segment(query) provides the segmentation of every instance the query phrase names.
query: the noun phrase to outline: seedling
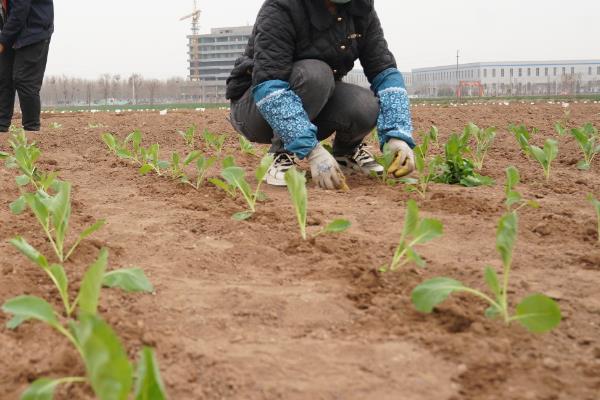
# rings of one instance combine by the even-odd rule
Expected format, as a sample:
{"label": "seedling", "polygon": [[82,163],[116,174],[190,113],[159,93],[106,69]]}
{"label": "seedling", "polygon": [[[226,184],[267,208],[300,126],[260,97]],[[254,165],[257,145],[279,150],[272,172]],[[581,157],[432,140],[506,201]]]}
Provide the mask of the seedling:
{"label": "seedling", "polygon": [[551,169],[551,164],[556,158],[558,154],[558,142],[552,139],[546,139],[543,149],[540,148],[534,145],[529,145],[529,151],[533,158],[537,160],[541,165],[543,167],[545,176],[547,181],[551,180],[550,179]]}
{"label": "seedling", "polygon": [[267,195],[260,191],[261,184],[268,170],[274,161],[272,155],[265,155],[255,173],[255,175],[257,182],[256,188],[253,192],[247,180],[246,182],[244,169],[236,166],[232,166],[224,169],[221,174],[227,183],[231,186],[235,186],[240,192],[246,201],[249,208],[249,211],[240,212],[233,215],[233,219],[240,221],[248,219],[256,212],[256,203],[265,199]]}
{"label": "seedling", "polygon": [[[307,220],[307,207],[308,203],[306,185],[306,176],[298,171],[293,167],[286,172],[285,179],[290,196],[293,205],[300,230],[301,236],[303,240],[307,240],[308,238],[306,226]],[[336,233],[340,233],[346,231],[352,224],[348,221],[343,219],[337,219],[326,225],[326,227],[312,236],[313,239],[323,234]]]}
{"label": "seedling", "polygon": [[256,150],[251,142],[243,136],[239,134],[239,142],[242,153],[253,156],[256,156]]}
{"label": "seedling", "polygon": [[474,160],[474,165],[477,170],[481,170],[488,152],[495,139],[497,129],[493,127],[483,129],[472,123],[469,123],[465,129],[466,132],[476,140],[476,147],[473,154]]}
{"label": "seedling", "polygon": [[91,129],[105,128],[106,126],[101,123],[94,123],[90,122],[88,125],[88,128]]}
{"label": "seedling", "polygon": [[440,156],[438,156],[428,159],[429,148],[431,140],[432,140],[430,135],[424,137],[422,144],[414,147],[415,165],[416,170],[418,173],[418,179],[412,178],[405,178],[401,179],[402,182],[408,185],[408,190],[412,192],[416,192],[423,198],[425,198],[429,185],[435,178],[440,166],[443,162]]}
{"label": "seedling", "polygon": [[445,158],[443,163],[440,168],[441,172],[435,178],[435,182],[449,184],[456,184],[468,187],[472,187],[486,185],[493,185],[494,181],[490,178],[476,173],[474,164],[472,160],[465,157],[472,152],[468,145],[470,134],[466,130],[462,135],[452,134],[445,146]]}
{"label": "seedling", "polygon": [[580,128],[571,129],[571,134],[575,139],[579,145],[585,158],[577,164],[577,167],[582,170],[589,170],[595,157],[600,151],[600,137],[598,134],[598,130],[590,123],[589,123]]}
{"label": "seedling", "polygon": [[555,125],[555,130],[561,137],[566,135],[570,119],[571,113],[570,109],[567,107],[564,111],[563,116]]}
{"label": "seedling", "polygon": [[23,194],[24,201],[34,214],[45,233],[53,248],[59,261],[63,263],[68,260],[75,250],[83,240],[104,226],[105,220],[99,220],[81,232],[79,236],[69,250],[65,251],[65,242],[68,231],[69,221],[71,214],[71,202],[70,198],[71,190],[71,184],[67,182],[60,182],[56,185],[57,191],[56,195],[51,196],[42,192]]}
{"label": "seedling", "polygon": [[375,156],[376,162],[380,164],[383,168],[383,173],[380,174],[372,173],[372,176],[380,180],[383,184],[387,185],[392,186],[396,184],[402,180],[396,179],[390,177],[389,171],[395,159],[396,155],[391,149],[387,142],[382,149],[382,154]]}
{"label": "seedling", "polygon": [[439,130],[436,126],[432,126],[428,132],[423,138],[429,141],[429,143],[434,143],[436,146],[439,145]]}
{"label": "seedling", "polygon": [[496,247],[502,259],[503,268],[502,283],[493,267],[485,267],[485,281],[491,292],[491,296],[481,291],[468,287],[456,280],[444,277],[440,277],[429,280],[416,287],[412,293],[412,302],[417,310],[424,313],[431,313],[435,307],[442,303],[453,293],[469,293],[488,303],[490,307],[486,310],[485,315],[490,318],[501,317],[506,325],[516,321],[523,325],[529,331],[535,333],[542,333],[550,331],[559,325],[562,317],[559,306],[550,298],[542,294],[536,294],[526,297],[517,305],[514,315],[511,315],[508,298],[509,290],[509,280],[513,256],[513,252],[518,230],[518,217],[516,212],[510,212],[502,217],[498,225]]}
{"label": "seedling", "polygon": [[598,225],[597,229],[598,235],[598,243],[600,243],[600,201],[596,199],[590,194],[588,197],[588,201],[594,206],[596,212]]}
{"label": "seedling", "polygon": [[184,139],[186,146],[192,150],[194,149],[195,141],[195,137],[197,129],[196,125],[194,124],[188,128],[184,131],[178,131],[178,134]]}
{"label": "seedling", "polygon": [[419,217],[419,210],[417,204],[414,200],[408,200],[407,205],[404,226],[401,237],[390,264],[380,267],[380,272],[388,272],[395,271],[413,261],[418,267],[424,267],[426,263],[416,251],[415,246],[429,242],[443,234],[443,226],[440,221],[433,219],[423,219]]}
{"label": "seedling", "polygon": [[518,170],[515,166],[511,166],[507,168],[506,173],[507,177],[505,187],[505,191],[506,199],[505,204],[508,212],[517,211],[526,206],[534,208],[539,208],[539,204],[535,201],[531,200],[524,200],[521,194],[516,190],[516,186],[520,183],[520,175]]}
{"label": "seedling", "polygon": [[57,130],[62,128],[62,124],[55,122],[53,122],[49,124],[49,127],[52,129]]}
{"label": "seedling", "polygon": [[517,141],[521,149],[526,156],[533,159],[533,155],[531,154],[530,147],[529,143],[532,137],[538,132],[537,128],[532,128],[530,132],[525,125],[514,126],[516,125],[510,125],[508,129],[513,135]]}
{"label": "seedling", "polygon": [[226,138],[226,134],[218,135],[214,134],[207,131],[205,131],[203,135],[204,140],[206,144],[207,150],[213,149],[219,156],[222,152]]}
{"label": "seedling", "polygon": [[212,166],[216,161],[216,157],[210,157],[208,158],[204,155],[200,155],[197,159],[195,163],[196,169],[197,174],[195,179],[192,184],[192,182],[186,182],[197,190],[199,190],[203,185],[206,179],[206,175]]}
{"label": "seedling", "polygon": [[[227,182],[215,177],[208,180],[210,183],[224,191],[230,198],[235,198],[237,194],[237,185],[232,185]],[[222,162],[222,166],[223,170],[235,166],[235,162],[232,156],[229,156],[224,158]]]}
{"label": "seedling", "polygon": [[156,142],[147,149],[143,148],[140,150],[145,163],[140,167],[139,172],[141,175],[145,175],[153,171],[159,176],[163,175],[164,170],[169,168],[171,164],[167,161],[161,160],[159,158],[160,145]]}
{"label": "seedling", "polygon": [[[70,377],[53,380],[42,378],[35,381],[22,395],[21,399],[52,399],[55,388],[60,384],[89,382],[98,397],[103,399],[126,398],[132,387],[132,369],[120,340],[109,326],[97,315],[97,311],[103,278],[114,287],[120,287],[129,291],[152,291],[152,286],[140,270],[122,270],[106,273],[108,254],[107,249],[102,249],[98,258],[86,271],[77,296],[72,303],[69,299],[69,281],[62,265],[48,263],[46,258],[26,242],[23,238],[17,237],[11,241],[15,247],[46,272],[58,290],[63,301],[64,309],[63,316],[55,311],[51,304],[41,298],[33,296],[20,296],[6,301],[2,308],[3,312],[14,315],[7,325],[8,329],[16,329],[28,320],[36,320],[47,324],[69,340],[81,356],[86,367],[87,377]],[[140,358],[146,364],[137,378],[139,387],[139,381],[154,382],[162,396],[151,398],[164,399],[164,390],[154,358],[148,359],[153,351],[149,349],[145,349]],[[78,321],[72,318],[78,309]],[[150,370],[146,367],[150,364],[154,367]]]}

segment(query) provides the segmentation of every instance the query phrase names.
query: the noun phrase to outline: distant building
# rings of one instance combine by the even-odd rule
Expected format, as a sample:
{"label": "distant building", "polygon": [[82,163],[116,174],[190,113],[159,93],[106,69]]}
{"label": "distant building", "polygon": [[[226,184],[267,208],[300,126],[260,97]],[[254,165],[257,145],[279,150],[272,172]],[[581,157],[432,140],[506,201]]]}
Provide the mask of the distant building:
{"label": "distant building", "polygon": [[226,80],[234,66],[235,60],[243,54],[252,32],[253,26],[245,26],[241,27],[213,28],[210,34],[188,35],[189,70],[188,81],[182,87],[182,96],[185,100],[212,103],[221,103],[226,101],[225,96]]}
{"label": "distant building", "polygon": [[[556,61],[498,62],[475,63],[415,69],[412,71],[413,77],[413,89],[415,94],[424,97],[435,97],[454,96],[460,81],[479,83],[483,86],[484,96],[528,96],[589,94],[600,93],[600,60],[558,60]],[[467,92],[475,89],[468,87]]]}

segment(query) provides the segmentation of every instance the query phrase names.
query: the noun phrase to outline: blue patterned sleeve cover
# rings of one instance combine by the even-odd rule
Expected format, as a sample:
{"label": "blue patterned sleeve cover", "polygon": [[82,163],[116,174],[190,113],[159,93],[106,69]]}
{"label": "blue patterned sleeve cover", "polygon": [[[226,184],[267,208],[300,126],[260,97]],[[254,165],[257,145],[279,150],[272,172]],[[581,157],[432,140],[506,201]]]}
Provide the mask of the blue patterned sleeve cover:
{"label": "blue patterned sleeve cover", "polygon": [[396,138],[405,141],[412,149],[416,145],[413,139],[412,134],[413,128],[408,95],[402,75],[396,68],[391,68],[385,70],[375,77],[371,87],[373,91],[379,99],[380,107],[380,111],[377,123],[377,127],[381,148],[392,138]]}
{"label": "blue patterned sleeve cover", "polygon": [[253,90],[253,97],[258,108],[262,115],[272,128],[275,134],[281,138],[284,144],[285,149],[293,153],[303,160],[318,145],[317,136],[317,127],[311,123],[300,98],[290,87],[288,82],[277,80],[270,80],[257,85]]}

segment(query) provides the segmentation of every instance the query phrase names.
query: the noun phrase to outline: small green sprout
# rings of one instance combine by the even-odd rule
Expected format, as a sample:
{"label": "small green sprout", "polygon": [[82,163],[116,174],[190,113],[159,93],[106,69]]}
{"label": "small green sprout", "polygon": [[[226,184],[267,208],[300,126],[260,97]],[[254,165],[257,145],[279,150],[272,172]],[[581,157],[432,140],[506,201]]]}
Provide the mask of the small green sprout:
{"label": "small green sprout", "polygon": [[475,139],[476,143],[476,147],[473,154],[475,167],[478,171],[482,169],[486,157],[489,150],[495,139],[497,129],[494,127],[483,129],[470,122],[464,130],[469,132],[467,133]]}
{"label": "small green sprout", "polygon": [[429,242],[434,239],[443,235],[443,226],[440,221],[433,219],[423,219],[419,217],[419,210],[417,204],[414,200],[409,200],[407,203],[404,225],[401,237],[390,264],[380,267],[379,272],[389,272],[396,271],[410,262],[414,262],[418,267],[425,267],[425,262],[415,250],[415,246]]}
{"label": "small green sprout", "polygon": [[225,144],[226,136],[225,134],[219,135],[214,134],[206,130],[203,135],[204,140],[206,144],[206,149],[208,150],[212,149],[219,155],[221,154]]}
{"label": "small green sprout", "polygon": [[571,134],[575,139],[579,145],[583,153],[584,159],[578,163],[577,167],[582,170],[589,170],[596,155],[600,153],[600,137],[598,134],[598,130],[590,123],[589,123],[580,128],[571,129]]}
{"label": "small green sprout", "polygon": [[376,162],[380,164],[383,168],[383,173],[380,174],[372,173],[372,176],[380,180],[383,184],[387,185],[392,186],[403,180],[401,179],[395,179],[390,177],[389,171],[396,157],[396,153],[392,151],[388,143],[386,143],[383,147],[381,155],[375,156]]}
{"label": "small green sprout", "polygon": [[62,124],[55,122],[53,122],[49,124],[50,129],[52,129],[57,130],[62,128]]}
{"label": "small green sprout", "polygon": [[529,158],[533,158],[533,155],[531,154],[530,147],[529,143],[532,137],[538,132],[537,128],[533,128],[529,131],[525,125],[521,125],[517,126],[511,124],[508,129],[513,135],[517,141],[521,149],[525,155]]}
{"label": "small green sprout", "polygon": [[598,243],[600,243],[600,201],[596,199],[590,194],[588,197],[588,201],[592,204],[596,212],[598,225],[597,227],[598,237]]}
{"label": "small green sprout", "polygon": [[184,131],[178,131],[178,133],[184,140],[187,147],[192,150],[194,149],[195,142],[195,138],[197,129],[195,123],[188,128]]}
{"label": "small green sprout", "polygon": [[[300,230],[301,236],[304,241],[308,239],[306,224],[307,226],[307,213],[308,199],[306,185],[306,177],[294,167],[286,171],[285,178],[291,201],[293,205]],[[351,226],[350,222],[344,219],[337,219],[328,224],[325,228],[313,235],[312,239],[324,234],[339,233],[346,231]]]}
{"label": "small green sprout", "polygon": [[216,161],[216,157],[208,157],[208,158],[204,155],[200,155],[195,163],[196,171],[196,177],[194,181],[191,185],[197,190],[204,185],[208,172],[212,166]]}
{"label": "small green sprout", "polygon": [[163,176],[163,170],[170,168],[170,163],[167,161],[159,159],[160,145],[156,143],[152,145],[147,149],[141,148],[140,150],[144,164],[140,167],[139,172],[141,175],[145,175],[153,171],[159,176]]}
{"label": "small green sprout", "polygon": [[558,154],[558,144],[556,140],[550,139],[546,139],[543,149],[538,147],[534,145],[529,145],[529,152],[535,160],[536,159],[544,169],[544,173],[547,181],[550,181],[551,167],[552,163],[556,158]]}
{"label": "small green sprout", "polygon": [[[237,194],[237,186],[229,184],[227,181],[224,181],[216,177],[208,179],[210,183],[224,191],[230,198],[235,198]],[[223,170],[232,167],[236,166],[233,156],[226,156],[222,161],[222,166]]]}
{"label": "small green sprout", "polygon": [[415,161],[415,168],[418,174],[418,179],[412,178],[402,178],[401,181],[408,185],[408,189],[409,191],[418,193],[424,199],[431,182],[433,182],[443,162],[440,156],[438,156],[428,159],[428,154],[432,137],[428,135],[424,136],[423,143],[415,147],[414,151]]}
{"label": "small green sprout", "polygon": [[239,143],[242,153],[253,156],[256,156],[256,150],[251,142],[243,136],[239,134]]}
{"label": "small green sprout", "polygon": [[452,134],[449,138],[445,146],[445,158],[440,168],[441,172],[434,178],[434,182],[471,187],[486,185],[493,185],[494,181],[491,178],[477,174],[475,170],[474,162],[466,156],[472,152],[468,145],[470,137],[470,131],[465,131],[462,135]]}
{"label": "small green sprout", "polygon": [[417,310],[424,313],[431,313],[434,308],[446,300],[451,294],[460,292],[474,295],[490,305],[484,314],[490,318],[501,317],[507,325],[516,321],[522,324],[529,331],[535,333],[545,333],[557,327],[562,319],[560,309],[556,302],[542,294],[535,294],[527,297],[518,304],[514,316],[510,313],[508,297],[509,293],[509,280],[513,256],[513,249],[516,241],[518,228],[518,216],[516,212],[510,212],[502,217],[498,225],[496,247],[502,259],[503,269],[502,282],[493,267],[486,267],[484,277],[492,295],[490,296],[476,289],[471,288],[456,280],[444,277],[440,277],[429,280],[416,287],[412,293],[412,302]]}
{"label": "small green sprout", "polygon": [[257,182],[256,188],[253,192],[245,177],[245,170],[236,166],[232,166],[224,169],[221,174],[227,183],[231,186],[237,187],[247,203],[249,210],[247,211],[237,213],[233,215],[234,220],[242,221],[250,218],[256,211],[256,203],[265,199],[267,195],[260,191],[260,187],[267,172],[274,160],[272,155],[265,155],[255,173],[255,175]]}
{"label": "small green sprout", "polygon": [[508,212],[517,211],[526,206],[534,208],[539,208],[539,204],[533,200],[524,200],[521,194],[516,190],[516,186],[520,183],[520,175],[518,170],[515,166],[511,166],[507,168],[506,173],[507,177],[505,187],[505,191],[506,199],[505,204]]}

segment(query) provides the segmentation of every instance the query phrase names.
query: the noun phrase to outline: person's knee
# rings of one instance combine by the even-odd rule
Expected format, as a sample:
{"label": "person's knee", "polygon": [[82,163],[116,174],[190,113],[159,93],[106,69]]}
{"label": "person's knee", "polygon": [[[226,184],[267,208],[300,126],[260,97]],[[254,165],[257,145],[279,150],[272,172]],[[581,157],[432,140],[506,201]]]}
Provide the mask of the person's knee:
{"label": "person's knee", "polygon": [[15,88],[19,93],[20,95],[31,96],[39,95],[40,91],[40,87],[34,82],[19,74],[15,74],[13,78],[13,83]]}
{"label": "person's knee", "polygon": [[351,133],[358,134],[368,133],[376,126],[380,108],[377,98],[369,92],[354,97],[345,112],[351,122],[350,126],[352,131]]}
{"label": "person's knee", "polygon": [[293,87],[307,92],[316,93],[321,97],[330,98],[335,88],[335,80],[332,70],[328,64],[322,61],[314,59],[308,59],[295,62],[293,68],[290,83]]}

